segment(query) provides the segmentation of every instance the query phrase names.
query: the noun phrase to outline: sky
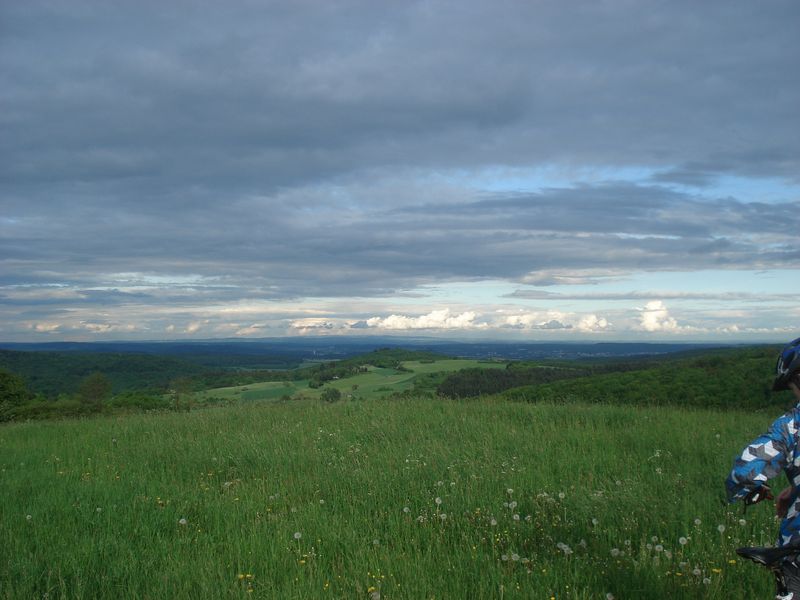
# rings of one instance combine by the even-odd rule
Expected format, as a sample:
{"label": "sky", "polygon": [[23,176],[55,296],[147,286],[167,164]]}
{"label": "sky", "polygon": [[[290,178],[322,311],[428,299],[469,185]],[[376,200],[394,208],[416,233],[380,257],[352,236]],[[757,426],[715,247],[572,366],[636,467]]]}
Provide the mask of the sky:
{"label": "sky", "polygon": [[384,1],[310,0],[275,1],[26,0],[0,3],[0,342],[253,338],[312,335],[404,335],[506,340],[781,342],[800,336],[800,166],[800,4],[793,0]]}

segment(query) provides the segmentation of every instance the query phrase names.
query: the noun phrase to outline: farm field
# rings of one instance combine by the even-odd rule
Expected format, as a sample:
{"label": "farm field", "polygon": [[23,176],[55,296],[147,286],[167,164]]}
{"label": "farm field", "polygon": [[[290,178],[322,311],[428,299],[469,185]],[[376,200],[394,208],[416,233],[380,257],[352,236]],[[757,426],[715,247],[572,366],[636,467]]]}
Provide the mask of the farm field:
{"label": "farm field", "polygon": [[[421,375],[436,373],[447,373],[469,368],[506,368],[504,362],[463,359],[448,359],[432,361],[404,361],[400,364],[405,370],[368,366],[368,372],[327,383],[325,387],[331,387],[338,390],[345,396],[357,396],[361,398],[379,398],[411,389],[416,378]],[[247,401],[260,400],[276,400],[286,396],[294,396],[298,395],[308,398],[320,398],[324,388],[313,389],[308,387],[308,379],[280,382],[264,382],[231,387],[209,389],[195,394],[197,401],[204,401],[210,398]]]}
{"label": "farm field", "polygon": [[195,412],[146,414],[67,421],[6,424],[0,430],[0,596],[4,598],[406,598],[574,598],[581,599],[746,598],[769,597],[772,587],[768,573],[735,557],[736,546],[770,544],[777,528],[768,506],[748,510],[724,504],[723,483],[733,456],[770,422],[770,417],[742,411],[718,411],[665,407],[529,404],[493,401],[393,400],[347,401],[329,404],[309,399],[286,403],[252,402]]}

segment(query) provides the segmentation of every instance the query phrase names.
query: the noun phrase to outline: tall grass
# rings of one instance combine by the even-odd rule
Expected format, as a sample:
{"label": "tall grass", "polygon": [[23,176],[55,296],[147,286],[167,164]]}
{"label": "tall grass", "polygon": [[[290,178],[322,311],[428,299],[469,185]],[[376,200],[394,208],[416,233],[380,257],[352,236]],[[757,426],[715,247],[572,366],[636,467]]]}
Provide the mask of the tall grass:
{"label": "tall grass", "polygon": [[6,425],[0,430],[0,597],[6,598],[437,598],[768,598],[772,585],[767,572],[736,560],[735,546],[772,543],[777,528],[768,508],[756,507],[746,514],[724,503],[723,482],[735,453],[769,424],[764,416],[687,409],[513,404],[485,401],[462,403],[429,400],[322,403],[309,400],[282,404],[253,404],[195,412]]}

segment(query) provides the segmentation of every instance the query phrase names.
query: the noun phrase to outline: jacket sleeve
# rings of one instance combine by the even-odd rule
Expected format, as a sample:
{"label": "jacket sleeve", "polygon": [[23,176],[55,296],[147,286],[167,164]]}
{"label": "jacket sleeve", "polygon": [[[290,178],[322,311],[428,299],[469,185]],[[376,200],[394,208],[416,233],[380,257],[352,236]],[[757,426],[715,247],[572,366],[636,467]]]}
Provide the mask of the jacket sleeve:
{"label": "jacket sleeve", "polygon": [[786,466],[791,457],[793,447],[795,443],[796,425],[793,415],[789,413],[776,420],[769,429],[746,447],[740,456],[735,459],[733,468],[726,482],[727,496],[729,502],[734,502],[744,498],[754,491],[764,486],[766,482],[780,474]]}

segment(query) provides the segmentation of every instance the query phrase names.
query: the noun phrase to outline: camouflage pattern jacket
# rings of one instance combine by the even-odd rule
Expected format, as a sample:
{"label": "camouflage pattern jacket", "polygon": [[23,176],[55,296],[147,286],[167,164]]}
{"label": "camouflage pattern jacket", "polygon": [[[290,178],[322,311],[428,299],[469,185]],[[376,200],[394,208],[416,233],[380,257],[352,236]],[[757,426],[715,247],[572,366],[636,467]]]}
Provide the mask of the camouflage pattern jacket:
{"label": "camouflage pattern jacket", "polygon": [[733,468],[726,482],[728,501],[733,502],[744,498],[754,491],[764,486],[767,481],[785,472],[792,488],[788,513],[781,523],[778,545],[782,546],[800,542],[800,469],[800,446],[798,436],[800,429],[800,403],[795,408],[779,418],[770,426],[769,430],[750,443],[735,460]]}

